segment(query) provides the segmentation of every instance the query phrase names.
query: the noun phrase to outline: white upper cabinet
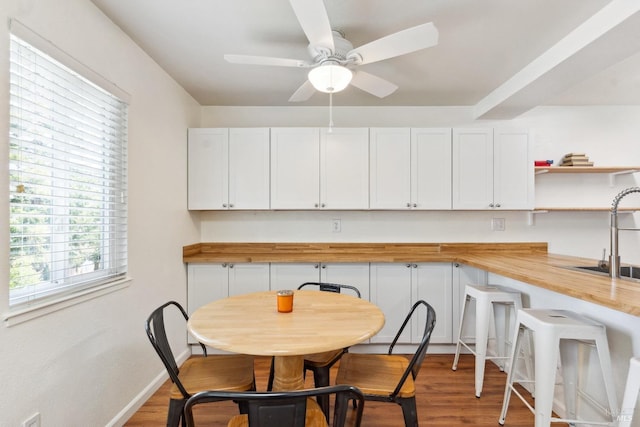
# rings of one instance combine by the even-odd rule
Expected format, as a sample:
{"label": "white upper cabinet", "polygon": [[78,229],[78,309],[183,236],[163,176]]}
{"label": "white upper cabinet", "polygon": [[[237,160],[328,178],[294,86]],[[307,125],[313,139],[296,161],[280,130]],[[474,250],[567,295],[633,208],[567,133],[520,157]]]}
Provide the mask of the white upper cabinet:
{"label": "white upper cabinet", "polygon": [[271,189],[271,209],[368,209],[368,128],[333,128],[330,133],[327,129],[309,128],[273,128],[271,136],[272,140],[271,165],[272,174]]}
{"label": "white upper cabinet", "polygon": [[192,210],[262,209],[269,209],[269,128],[213,128],[199,128],[188,130],[188,208]]}
{"label": "white upper cabinet", "polygon": [[528,131],[516,131],[486,129],[453,129],[453,209],[484,209],[524,210],[533,208],[534,196],[534,170]]}
{"label": "white upper cabinet", "polygon": [[330,130],[322,128],[320,136],[320,207],[333,210],[348,209],[369,209],[369,128],[334,128]]}
{"label": "white upper cabinet", "polygon": [[452,187],[451,183],[452,173],[452,130],[448,128],[413,128],[411,132],[411,209],[420,209],[447,210],[452,208]]}
{"label": "white upper cabinet", "polygon": [[411,134],[409,128],[370,128],[370,209],[408,209],[411,205],[411,172],[410,168],[411,158]]}
{"label": "white upper cabinet", "polygon": [[319,128],[271,128],[271,209],[314,209],[319,207],[319,169],[320,165]]}
{"label": "white upper cabinet", "polygon": [[451,128],[419,128],[371,128],[370,133],[370,208],[378,209],[451,209]]}

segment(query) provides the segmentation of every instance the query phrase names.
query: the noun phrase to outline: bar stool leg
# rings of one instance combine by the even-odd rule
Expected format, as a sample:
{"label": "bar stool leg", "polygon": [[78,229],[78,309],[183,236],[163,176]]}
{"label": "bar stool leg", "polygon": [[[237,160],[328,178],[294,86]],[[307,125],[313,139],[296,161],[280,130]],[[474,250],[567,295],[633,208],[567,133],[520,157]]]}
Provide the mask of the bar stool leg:
{"label": "bar stool leg", "polygon": [[[504,425],[507,411],[511,395],[513,383],[513,377],[515,374],[516,369],[511,369],[508,371],[503,400],[503,404],[499,421],[499,425]],[[514,335],[510,358],[512,368],[516,363],[518,353],[519,355],[521,341],[524,333],[524,329],[519,327],[519,323],[516,323],[516,328],[514,332]]]}
{"label": "bar stool leg", "polygon": [[[541,340],[535,339],[536,332],[534,330],[535,354],[534,368],[535,370],[535,390],[553,391],[555,386],[556,373],[558,360],[558,355],[559,341],[557,337],[553,337],[546,342],[547,347],[542,349]],[[550,424],[553,402],[553,392],[546,394],[542,394],[538,393],[535,404],[535,427],[548,427]]]}
{"label": "bar stool leg", "polygon": [[[504,358],[506,355],[506,337],[509,331],[509,326],[510,322],[507,321],[509,315],[509,311],[512,305],[507,303],[499,303],[497,304],[493,304],[495,330],[496,336],[496,352],[498,357]],[[498,365],[501,371],[504,371],[508,365],[507,361],[504,359],[499,359]],[[498,326],[503,324],[503,327]]]}
{"label": "bar stool leg", "polygon": [[481,392],[483,387],[483,383],[486,359],[487,345],[489,330],[489,326],[491,318],[491,304],[483,303],[477,300],[476,303],[476,319],[475,350],[476,354],[475,359],[475,394],[478,399],[481,395]]}
{"label": "bar stool leg", "polygon": [[456,350],[452,367],[452,371],[456,371],[459,359],[461,347],[461,343],[464,323],[466,315],[466,311],[467,311],[470,298],[471,297],[467,295],[464,300],[462,310],[460,322],[459,326],[459,330],[457,343]]}
{"label": "bar stool leg", "polygon": [[576,419],[576,407],[577,389],[578,371],[577,367],[578,355],[578,342],[574,340],[560,340],[560,350],[561,364],[566,412],[565,418],[570,419]]}
{"label": "bar stool leg", "polygon": [[637,402],[640,389],[640,358],[635,357],[630,359],[629,370],[627,378],[623,400],[620,413],[618,415],[619,422],[618,427],[631,427],[631,424]]}
{"label": "bar stool leg", "polygon": [[615,412],[617,412],[618,408],[615,386],[612,375],[613,370],[609,350],[607,336],[603,329],[603,333],[595,339],[598,355],[606,393],[608,398],[609,408],[611,416],[615,419]]}

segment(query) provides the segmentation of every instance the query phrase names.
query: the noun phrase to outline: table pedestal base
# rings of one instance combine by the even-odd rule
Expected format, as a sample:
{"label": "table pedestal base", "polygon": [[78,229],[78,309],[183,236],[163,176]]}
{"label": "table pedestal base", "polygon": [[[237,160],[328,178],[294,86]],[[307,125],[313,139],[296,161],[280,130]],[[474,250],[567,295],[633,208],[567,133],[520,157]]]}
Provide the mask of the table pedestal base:
{"label": "table pedestal base", "polygon": [[300,355],[301,356],[276,356],[274,362],[274,374],[273,391],[287,391],[304,389],[304,356]]}

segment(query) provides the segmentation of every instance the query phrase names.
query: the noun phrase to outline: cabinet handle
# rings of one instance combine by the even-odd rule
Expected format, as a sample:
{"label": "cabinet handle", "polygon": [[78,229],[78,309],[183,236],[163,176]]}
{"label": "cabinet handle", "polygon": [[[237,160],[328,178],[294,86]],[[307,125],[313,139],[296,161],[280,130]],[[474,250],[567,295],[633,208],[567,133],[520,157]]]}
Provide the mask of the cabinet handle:
{"label": "cabinet handle", "polygon": [[327,205],[323,203],[321,205],[322,209],[323,208]]}
{"label": "cabinet handle", "polygon": [[323,264],[321,268],[324,269],[326,269],[326,265]]}
{"label": "cabinet handle", "polygon": [[222,266],[224,268],[228,267],[227,266],[227,263],[223,263]]}
{"label": "cabinet handle", "polygon": [[223,208],[227,208],[227,204],[223,204],[222,206]]}
{"label": "cabinet handle", "polygon": [[414,208],[417,208],[417,204],[415,202],[413,205]]}
{"label": "cabinet handle", "polygon": [[411,264],[406,264],[407,269],[408,268],[411,268]]}
{"label": "cabinet handle", "polygon": [[411,207],[411,203],[407,203],[406,206],[406,207],[410,208]]}
{"label": "cabinet handle", "polygon": [[229,204],[229,207],[232,208],[235,206],[233,204]]}
{"label": "cabinet handle", "polygon": [[493,208],[494,206],[493,202],[492,204],[491,202],[489,205],[490,208]]}
{"label": "cabinet handle", "polygon": [[495,206],[495,207],[500,208],[501,206],[501,204],[497,203]]}
{"label": "cabinet handle", "polygon": [[319,206],[318,203],[314,204],[315,209],[316,208],[320,207]]}
{"label": "cabinet handle", "polygon": [[229,268],[233,268],[234,266],[234,264],[229,264]]}
{"label": "cabinet handle", "polygon": [[453,264],[455,268],[459,268],[460,264],[459,263],[455,263]]}
{"label": "cabinet handle", "polygon": [[412,266],[413,268],[417,268],[417,264],[413,264]]}
{"label": "cabinet handle", "polygon": [[314,268],[317,269],[319,268],[319,265],[317,264],[315,264]]}

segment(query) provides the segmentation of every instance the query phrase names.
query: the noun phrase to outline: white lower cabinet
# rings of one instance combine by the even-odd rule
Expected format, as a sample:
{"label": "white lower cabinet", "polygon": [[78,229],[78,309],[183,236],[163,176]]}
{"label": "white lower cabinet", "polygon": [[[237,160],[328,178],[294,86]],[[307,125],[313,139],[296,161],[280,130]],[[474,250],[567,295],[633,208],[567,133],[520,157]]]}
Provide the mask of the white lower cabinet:
{"label": "white lower cabinet", "polygon": [[[451,263],[429,263],[385,264],[371,264],[370,281],[371,301],[378,305],[384,312],[386,321],[383,329],[370,341],[376,343],[391,343],[414,302],[422,299],[429,303],[436,310],[436,326],[432,334],[431,343],[451,343],[453,339],[452,328],[452,270]],[[421,314],[413,318],[410,327],[406,328],[397,343],[419,343],[422,337],[425,317]]]}
{"label": "white lower cabinet", "polygon": [[[269,290],[269,263],[207,263],[205,264],[188,264],[187,272],[188,276],[187,295],[187,311],[190,315],[199,307],[210,302],[230,296],[253,292]],[[188,343],[197,343],[189,334]]]}
{"label": "white lower cabinet", "polygon": [[302,283],[309,282],[326,282],[352,285],[357,288],[360,292],[362,299],[369,300],[369,263],[271,263],[271,289],[297,289]]}

